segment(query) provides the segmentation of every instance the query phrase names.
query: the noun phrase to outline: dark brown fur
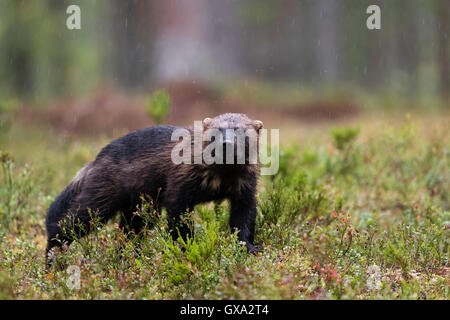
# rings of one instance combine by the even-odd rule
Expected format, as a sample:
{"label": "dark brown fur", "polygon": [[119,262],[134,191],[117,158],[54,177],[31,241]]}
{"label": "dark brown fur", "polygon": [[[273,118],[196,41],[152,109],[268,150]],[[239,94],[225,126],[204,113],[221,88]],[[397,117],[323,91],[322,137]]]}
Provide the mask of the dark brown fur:
{"label": "dark brown fur", "polygon": [[[156,201],[157,209],[167,208],[169,228],[174,239],[178,238],[178,231],[184,239],[193,232],[181,221],[180,216],[200,203],[217,200],[229,199],[231,203],[230,224],[232,231],[239,230],[239,240],[246,242],[247,248],[251,252],[255,251],[254,243],[254,235],[256,212],[256,200],[255,195],[259,170],[256,164],[207,165],[203,164],[174,164],[171,160],[171,150],[177,142],[171,141],[171,133],[179,127],[167,126],[157,126],[130,133],[110,143],[98,154],[95,160],[85,165],[65,189],[55,200],[48,210],[46,222],[48,234],[48,251],[72,240],[62,228],[63,221],[70,224],[76,236],[81,237],[89,232],[91,219],[93,214],[104,223],[120,210],[122,214],[121,226],[137,233],[144,227],[143,218],[132,214],[140,203],[140,195],[147,195]],[[262,126],[261,122],[251,120],[243,114],[225,114],[212,119],[207,118],[203,122],[204,129],[211,128],[252,128],[259,130]]]}

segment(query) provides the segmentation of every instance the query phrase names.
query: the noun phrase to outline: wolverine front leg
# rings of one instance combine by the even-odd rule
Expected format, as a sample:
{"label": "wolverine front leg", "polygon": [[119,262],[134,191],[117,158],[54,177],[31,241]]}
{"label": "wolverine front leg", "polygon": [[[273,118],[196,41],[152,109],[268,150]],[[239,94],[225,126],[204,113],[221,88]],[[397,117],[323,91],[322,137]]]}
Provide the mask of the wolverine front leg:
{"label": "wolverine front leg", "polygon": [[177,241],[180,236],[185,242],[188,237],[192,239],[193,232],[190,227],[189,224],[183,216],[187,211],[187,206],[177,203],[178,204],[166,205],[168,224],[169,229],[173,240]]}
{"label": "wolverine front leg", "polygon": [[257,250],[253,243],[254,242],[255,222],[257,213],[256,206],[256,199],[254,193],[250,192],[240,194],[231,198],[230,226],[232,232],[239,231],[238,235],[238,239],[245,242],[248,252],[253,253],[257,252]]}
{"label": "wolverine front leg", "polygon": [[191,204],[191,194],[185,191],[191,188],[181,181],[174,180],[170,180],[165,191],[162,195],[162,201],[161,206],[166,208],[167,214],[167,218],[169,230],[173,240],[177,241],[180,236],[185,242],[188,236],[192,239],[192,231],[183,215],[190,209],[193,208],[188,206]]}

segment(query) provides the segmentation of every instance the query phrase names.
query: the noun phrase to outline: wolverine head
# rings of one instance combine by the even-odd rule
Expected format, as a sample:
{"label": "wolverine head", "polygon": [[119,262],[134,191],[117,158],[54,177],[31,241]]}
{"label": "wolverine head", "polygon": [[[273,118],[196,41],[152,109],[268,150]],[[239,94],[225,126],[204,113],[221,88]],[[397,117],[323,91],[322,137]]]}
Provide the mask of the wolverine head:
{"label": "wolverine head", "polygon": [[[203,140],[206,155],[210,155],[214,159],[216,164],[256,164],[257,159],[259,130],[263,129],[263,123],[258,120],[253,120],[249,118],[244,114],[234,113],[226,113],[213,118],[205,118],[202,123],[203,127]],[[224,162],[219,162],[221,157]]]}

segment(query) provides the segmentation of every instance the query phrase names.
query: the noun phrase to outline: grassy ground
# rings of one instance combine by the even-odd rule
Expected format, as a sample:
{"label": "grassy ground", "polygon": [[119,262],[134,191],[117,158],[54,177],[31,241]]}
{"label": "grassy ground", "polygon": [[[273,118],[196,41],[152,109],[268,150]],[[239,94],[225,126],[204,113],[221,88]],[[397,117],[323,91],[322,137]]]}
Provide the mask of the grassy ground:
{"label": "grassy ground", "polygon": [[[46,272],[44,262],[45,235],[44,218],[47,207],[85,162],[90,161],[110,137],[95,137],[79,139],[61,137],[47,129],[21,125],[14,122],[0,133],[1,164],[0,185],[0,298],[51,299],[133,298],[160,299],[172,298],[205,299],[450,299],[449,236],[450,230],[449,197],[450,159],[449,115],[400,117],[387,115],[383,118],[366,115],[334,126],[306,124],[285,121],[280,128],[282,147],[279,174],[274,177],[265,177],[260,180],[256,241],[265,251],[258,256],[248,255],[228,229],[228,203],[198,206],[190,216],[196,232],[195,240],[186,244],[187,250],[183,252],[169,239],[166,222],[153,211],[150,203],[146,203],[138,212],[156,223],[155,228],[130,239],[120,231],[114,221],[71,246],[57,256],[58,261],[69,267],[62,271],[54,268]],[[73,287],[79,270],[80,287]]]}

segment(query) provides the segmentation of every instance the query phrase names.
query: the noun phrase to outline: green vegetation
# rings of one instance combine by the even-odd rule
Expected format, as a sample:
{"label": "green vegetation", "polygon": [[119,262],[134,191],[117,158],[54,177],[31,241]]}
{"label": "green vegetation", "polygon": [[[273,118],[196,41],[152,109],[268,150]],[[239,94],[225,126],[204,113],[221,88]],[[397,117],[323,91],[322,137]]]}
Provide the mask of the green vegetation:
{"label": "green vegetation", "polygon": [[[280,2],[265,0],[234,1],[225,6],[221,1],[161,5],[162,1],[1,0],[0,13],[0,299],[104,299],[113,298],[180,299],[450,299],[449,226],[450,147],[448,1],[399,0],[382,2],[382,30],[366,29],[368,0],[326,1],[293,0]],[[195,237],[181,244],[169,238],[164,212],[158,214],[147,197],[136,212],[154,227],[138,235],[125,234],[118,226],[118,217],[103,227],[93,218],[93,233],[56,253],[57,265],[46,271],[44,253],[46,244],[45,215],[49,205],[85,163],[92,160],[103,146],[123,133],[148,125],[148,116],[156,123],[184,124],[227,111],[244,112],[265,122],[265,128],[279,128],[281,139],[279,173],[261,178],[258,190],[258,212],[255,243],[265,250],[259,255],[249,255],[228,226],[229,206],[228,202],[200,205],[184,216],[195,229]],[[82,30],[66,29],[67,6],[80,5]],[[80,288],[72,288],[74,271],[80,270]],[[156,86],[168,88],[150,93]]]}
{"label": "green vegetation", "polygon": [[[137,212],[155,226],[143,234],[127,236],[118,227],[118,219],[109,223],[103,229],[93,220],[95,232],[57,254],[58,264],[67,266],[64,271],[53,267],[47,273],[44,262],[45,234],[44,223],[46,208],[83,164],[92,159],[109,138],[91,138],[87,141],[52,137],[44,130],[15,124],[0,134],[1,155],[0,196],[0,298],[50,299],[57,298],[79,299],[128,298],[294,299],[322,298],[337,299],[449,299],[449,169],[449,131],[445,121],[433,121],[433,126],[427,125],[427,119],[406,117],[401,126],[392,125],[374,129],[372,120],[359,119],[358,123],[334,128],[322,136],[312,132],[302,144],[283,145],[279,173],[274,177],[262,177],[259,190],[256,241],[265,251],[258,255],[248,255],[235,234],[230,234],[228,224],[228,203],[200,205],[185,217],[195,227],[195,237],[184,243],[185,252],[169,237],[164,212],[160,218],[148,198]],[[70,289],[70,270],[68,266],[78,266],[80,271],[80,289]]]}
{"label": "green vegetation", "polygon": [[170,97],[164,89],[162,89],[154,92],[149,96],[146,108],[148,115],[158,124],[162,124],[170,111]]}

